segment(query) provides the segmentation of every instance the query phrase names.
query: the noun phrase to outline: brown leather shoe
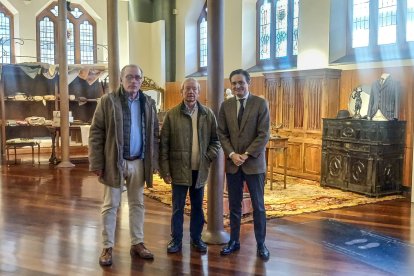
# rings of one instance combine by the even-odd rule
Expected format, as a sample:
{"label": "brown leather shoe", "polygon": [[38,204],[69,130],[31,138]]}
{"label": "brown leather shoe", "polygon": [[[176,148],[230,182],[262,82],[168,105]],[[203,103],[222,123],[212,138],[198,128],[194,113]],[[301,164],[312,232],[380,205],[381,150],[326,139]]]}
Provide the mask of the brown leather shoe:
{"label": "brown leather shoe", "polygon": [[99,264],[102,266],[108,266],[112,265],[112,247],[108,247],[110,248],[105,248],[103,249],[99,259]]}
{"label": "brown leather shoe", "polygon": [[145,247],[144,243],[140,243],[131,246],[130,253],[132,257],[137,256],[144,259],[154,259],[154,255]]}

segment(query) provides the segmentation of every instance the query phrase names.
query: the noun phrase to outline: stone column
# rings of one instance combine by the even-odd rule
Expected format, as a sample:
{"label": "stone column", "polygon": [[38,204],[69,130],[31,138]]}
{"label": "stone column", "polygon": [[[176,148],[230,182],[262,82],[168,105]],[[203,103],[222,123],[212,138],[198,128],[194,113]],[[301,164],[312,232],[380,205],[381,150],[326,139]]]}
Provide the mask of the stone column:
{"label": "stone column", "polygon": [[120,76],[119,53],[119,45],[118,22],[118,0],[107,0],[107,25],[108,47],[108,62],[109,84],[109,91],[114,91],[118,89],[120,84]]}
{"label": "stone column", "polygon": [[[208,14],[207,22],[208,24],[208,78],[207,82],[208,98],[210,105],[217,118],[220,106],[224,99],[224,78],[223,51],[224,15],[224,0],[210,0],[207,2]],[[223,222],[223,198],[224,176],[224,155],[221,149],[216,160],[212,162],[207,192],[208,196],[208,205],[207,229],[203,234],[203,240],[210,244],[222,244],[228,242],[230,236],[224,231]]]}
{"label": "stone column", "polygon": [[69,114],[68,79],[67,47],[67,5],[66,0],[59,0],[58,5],[59,14],[58,17],[58,27],[59,31],[58,40],[58,49],[59,77],[59,90],[60,112],[60,129],[61,145],[62,159],[58,166],[60,168],[69,168],[75,166],[70,162],[69,155],[70,138],[69,123]]}
{"label": "stone column", "polygon": [[1,158],[2,156],[1,161],[3,161],[5,157],[6,153],[5,152],[6,136],[5,125],[4,125],[6,121],[4,96],[4,82],[2,77],[0,80],[0,98],[1,118],[1,122],[3,122],[3,126],[1,128]]}

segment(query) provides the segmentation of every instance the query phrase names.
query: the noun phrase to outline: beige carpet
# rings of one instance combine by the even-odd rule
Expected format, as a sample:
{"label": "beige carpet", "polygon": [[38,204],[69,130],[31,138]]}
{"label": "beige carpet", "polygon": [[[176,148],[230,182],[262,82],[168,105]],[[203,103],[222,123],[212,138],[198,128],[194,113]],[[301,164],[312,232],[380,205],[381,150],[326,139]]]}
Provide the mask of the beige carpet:
{"label": "beige carpet", "polygon": [[[287,189],[283,189],[283,175],[276,175],[277,183],[273,183],[273,190],[270,190],[270,185],[266,185],[265,190],[265,203],[267,219],[291,215],[347,207],[378,202],[387,200],[391,200],[404,197],[398,195],[394,195],[377,198],[373,198],[351,192],[347,192],[332,188],[324,188],[320,186],[318,182],[291,177],[287,177]],[[169,184],[165,184],[159,177],[155,176],[155,180],[154,187],[150,189],[145,189],[145,195],[171,206],[171,188]],[[242,222],[247,222],[252,220],[251,214],[245,214]],[[204,203],[204,209],[207,211],[207,192],[205,192]],[[186,212],[189,213],[190,207],[189,199],[187,197],[186,208]],[[227,223],[227,216],[225,216],[225,223]]]}

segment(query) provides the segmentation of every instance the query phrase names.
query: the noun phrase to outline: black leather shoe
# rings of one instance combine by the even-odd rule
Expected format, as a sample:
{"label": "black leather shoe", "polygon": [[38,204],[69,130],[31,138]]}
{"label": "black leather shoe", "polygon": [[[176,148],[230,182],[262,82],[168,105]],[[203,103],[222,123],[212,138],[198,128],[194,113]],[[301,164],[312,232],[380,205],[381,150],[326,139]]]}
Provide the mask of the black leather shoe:
{"label": "black leather shoe", "polygon": [[240,243],[235,241],[230,240],[226,246],[224,246],[220,252],[220,255],[227,255],[231,254],[231,253],[239,250],[240,248]]}
{"label": "black leather shoe", "polygon": [[257,256],[259,256],[262,260],[266,261],[269,260],[270,256],[270,252],[269,251],[265,245],[266,244],[261,244],[263,245],[258,245],[257,248]]}
{"label": "black leather shoe", "polygon": [[177,241],[174,239],[172,239],[168,244],[167,249],[167,253],[175,253],[181,251],[182,247],[182,243],[181,241]]}
{"label": "black leather shoe", "polygon": [[192,240],[191,243],[191,247],[195,249],[196,251],[204,253],[205,252],[207,252],[207,245],[200,239],[198,240]]}

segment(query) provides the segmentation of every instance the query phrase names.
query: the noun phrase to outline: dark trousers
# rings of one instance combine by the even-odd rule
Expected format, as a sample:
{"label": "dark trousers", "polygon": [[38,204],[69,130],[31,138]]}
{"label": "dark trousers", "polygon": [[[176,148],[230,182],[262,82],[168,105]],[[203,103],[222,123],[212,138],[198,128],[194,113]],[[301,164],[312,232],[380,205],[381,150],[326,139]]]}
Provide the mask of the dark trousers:
{"label": "dark trousers", "polygon": [[192,178],[193,182],[191,187],[187,186],[172,184],[172,205],[173,211],[171,221],[171,237],[177,241],[182,241],[183,233],[184,210],[187,193],[189,189],[189,193],[191,205],[190,228],[190,233],[191,239],[195,241],[201,239],[201,235],[205,221],[204,216],[202,205],[203,205],[204,187],[197,189],[195,188],[196,180],[197,182],[198,171],[192,171]]}
{"label": "dark trousers", "polygon": [[241,168],[234,174],[226,174],[227,179],[230,216],[230,227],[231,231],[230,236],[230,240],[239,241],[242,210],[243,190],[244,182],[246,180],[249,191],[253,208],[254,231],[257,244],[260,245],[264,243],[266,234],[266,216],[264,202],[265,173],[248,175],[243,172]]}

